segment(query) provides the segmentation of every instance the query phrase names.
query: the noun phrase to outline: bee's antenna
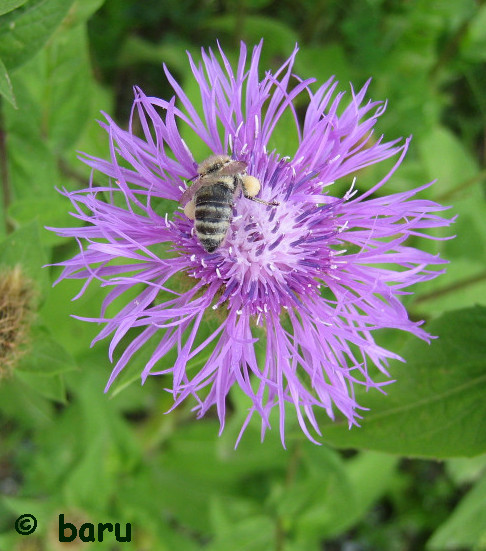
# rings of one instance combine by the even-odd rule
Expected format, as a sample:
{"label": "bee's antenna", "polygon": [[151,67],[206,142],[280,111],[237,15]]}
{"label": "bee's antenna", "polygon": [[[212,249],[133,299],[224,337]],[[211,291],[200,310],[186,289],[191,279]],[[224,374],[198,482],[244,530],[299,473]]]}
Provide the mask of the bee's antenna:
{"label": "bee's antenna", "polygon": [[258,198],[246,196],[246,198],[255,202],[256,202],[270,206],[278,206],[281,204],[278,202],[274,201],[270,201],[268,202]]}

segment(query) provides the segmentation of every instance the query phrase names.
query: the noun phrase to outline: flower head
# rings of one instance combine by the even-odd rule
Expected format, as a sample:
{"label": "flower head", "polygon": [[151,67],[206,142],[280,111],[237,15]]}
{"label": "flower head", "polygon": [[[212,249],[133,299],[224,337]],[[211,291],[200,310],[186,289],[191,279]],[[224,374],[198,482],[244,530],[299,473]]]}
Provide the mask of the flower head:
{"label": "flower head", "polygon": [[[399,166],[407,150],[410,139],[388,142],[373,136],[373,127],[385,108],[384,102],[365,101],[367,83],[359,92],[337,93],[337,84],[332,78],[312,92],[313,79],[301,80],[292,73],[296,51],[274,74],[257,75],[262,44],[254,48],[249,60],[243,43],[235,71],[220,48],[218,54],[202,51],[201,65],[188,58],[201,92],[202,109],[199,113],[166,68],[165,73],[176,94],[170,101],[147,96],[137,87],[128,131],[120,128],[108,117],[102,125],[110,135],[111,159],[105,160],[85,155],[83,161],[107,177],[106,184],[66,193],[84,227],[56,230],[59,234],[77,238],[81,252],[65,263],[61,278],[96,280],[111,289],[104,301],[100,317],[87,320],[106,324],[95,340],[111,336],[110,355],[132,328],[139,328],[115,364],[107,389],[138,350],[153,341],[154,350],[141,375],[144,382],[149,375],[171,374],[174,407],[192,395],[200,417],[214,404],[223,429],[227,394],[235,384],[252,400],[242,432],[255,412],[262,418],[262,433],[270,426],[270,410],[278,407],[282,440],[284,436],[285,404],[293,405],[301,428],[312,441],[311,427],[320,435],[314,412],[322,407],[332,419],[338,410],[353,424],[357,424],[359,406],[354,397],[354,385],[379,388],[384,384],[372,381],[372,369],[386,373],[387,359],[400,357],[376,344],[372,333],[379,328],[397,328],[427,340],[428,336],[419,323],[411,321],[398,298],[412,284],[434,278],[442,272],[426,268],[445,261],[406,244],[409,237],[450,223],[436,214],[445,207],[416,196],[428,186],[383,196],[381,189]],[[185,188],[198,177],[198,167],[204,159],[195,158],[180,135],[183,126],[204,143],[209,155],[228,155],[262,184],[258,199],[278,206],[251,201],[237,189],[229,226],[222,244],[212,252],[205,250],[194,230],[194,223],[180,209],[172,216],[156,210],[161,198],[178,202]],[[270,148],[271,138],[282,115],[290,113],[294,120],[299,144],[291,159]],[[388,174],[369,190],[354,189],[358,170],[392,157],[397,161]],[[111,318],[106,316],[107,307],[126,292],[131,296],[140,283],[144,288]],[[348,192],[333,196],[333,182],[349,178]],[[307,107],[303,118],[298,114],[294,103],[304,97]],[[175,347],[178,357],[168,365],[165,355]],[[208,319],[217,320],[216,327],[205,333]],[[163,253],[155,247],[167,243]],[[141,137],[137,136],[134,127],[141,127]],[[195,367],[188,369],[199,358],[203,360]]]}

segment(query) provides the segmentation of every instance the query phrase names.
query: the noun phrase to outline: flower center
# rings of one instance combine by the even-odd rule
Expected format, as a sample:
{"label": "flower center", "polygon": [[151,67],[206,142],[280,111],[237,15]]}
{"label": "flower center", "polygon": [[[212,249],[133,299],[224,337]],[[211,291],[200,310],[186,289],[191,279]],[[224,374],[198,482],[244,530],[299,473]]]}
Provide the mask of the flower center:
{"label": "flower center", "polygon": [[[333,266],[331,261],[333,254],[331,246],[338,231],[337,219],[334,213],[334,206],[342,201],[318,205],[309,201],[309,197],[322,197],[324,201],[329,201],[328,197],[321,194],[322,184],[313,181],[310,175],[298,178],[289,162],[267,157],[260,171],[247,170],[261,181],[262,187],[261,200],[279,202],[276,206],[258,203],[244,197],[242,193],[237,194],[230,227],[222,244],[213,254],[205,252],[195,238],[194,229],[183,233],[184,237],[180,243],[190,256],[191,268],[188,274],[208,284],[220,283],[221,292],[214,307],[227,301],[238,310],[245,309],[253,314],[270,309],[279,313],[282,307],[296,306],[304,295],[316,295],[322,280]],[[249,161],[249,166],[256,166]]]}

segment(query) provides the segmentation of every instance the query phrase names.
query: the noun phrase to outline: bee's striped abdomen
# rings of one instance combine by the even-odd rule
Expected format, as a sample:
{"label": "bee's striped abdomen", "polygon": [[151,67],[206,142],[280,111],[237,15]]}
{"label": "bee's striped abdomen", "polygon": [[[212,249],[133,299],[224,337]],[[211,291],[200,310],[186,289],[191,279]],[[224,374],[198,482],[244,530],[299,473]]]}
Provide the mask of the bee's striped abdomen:
{"label": "bee's striped abdomen", "polygon": [[223,241],[229,228],[231,222],[233,201],[235,185],[228,186],[225,182],[219,182],[213,185],[203,187],[198,190],[195,196],[195,228],[198,238],[206,251],[212,252],[218,248]]}

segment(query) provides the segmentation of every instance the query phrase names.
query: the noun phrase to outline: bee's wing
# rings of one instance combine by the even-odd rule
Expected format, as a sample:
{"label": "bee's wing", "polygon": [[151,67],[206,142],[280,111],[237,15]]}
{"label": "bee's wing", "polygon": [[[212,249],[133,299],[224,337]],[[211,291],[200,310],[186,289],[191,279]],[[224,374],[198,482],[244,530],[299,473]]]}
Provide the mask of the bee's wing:
{"label": "bee's wing", "polygon": [[232,176],[246,171],[248,164],[243,161],[231,161],[220,169],[217,173],[223,176]]}
{"label": "bee's wing", "polygon": [[182,206],[184,206],[192,199],[194,195],[201,187],[210,185],[215,184],[213,180],[209,178],[199,177],[191,186],[184,191],[179,201]]}

